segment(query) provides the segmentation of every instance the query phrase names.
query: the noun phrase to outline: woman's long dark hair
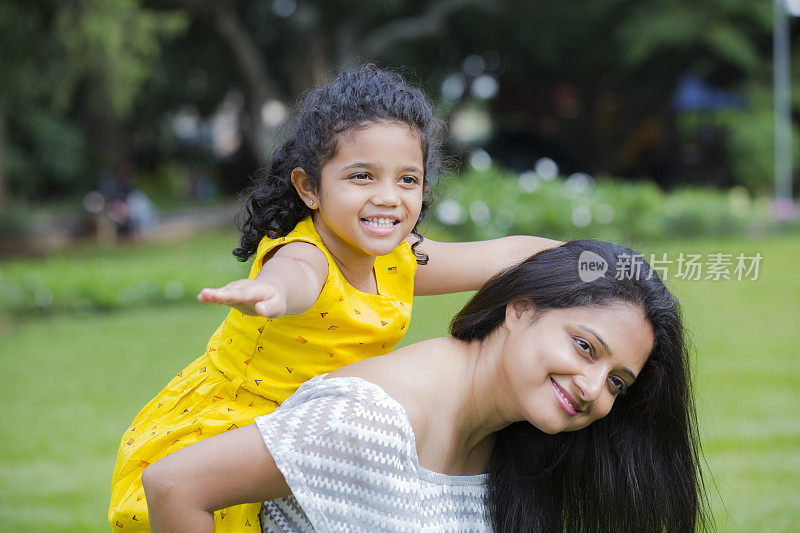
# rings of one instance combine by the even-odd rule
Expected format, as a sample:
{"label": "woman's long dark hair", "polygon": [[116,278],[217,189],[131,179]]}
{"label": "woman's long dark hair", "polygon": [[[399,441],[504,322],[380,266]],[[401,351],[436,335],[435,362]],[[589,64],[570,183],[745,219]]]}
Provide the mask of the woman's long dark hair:
{"label": "woman's long dark hair", "polygon": [[[299,109],[293,134],[274,151],[268,166],[256,180],[239,213],[241,236],[240,246],[232,252],[241,261],[245,261],[256,252],[259,243],[264,236],[275,238],[285,236],[304,218],[313,212],[299,197],[290,180],[293,169],[302,168],[310,178],[315,188],[319,188],[321,168],[335,155],[339,136],[343,132],[375,123],[387,121],[407,124],[419,134],[424,159],[424,183],[426,187],[438,173],[441,165],[439,124],[424,94],[417,88],[410,86],[400,74],[379,69],[369,63],[356,71],[340,74],[331,84],[316,88],[307,93]],[[412,250],[421,242],[422,238],[417,231],[417,226],[427,214],[430,192],[423,199],[421,213],[412,233],[419,237]],[[427,256],[422,252],[414,250],[419,263],[427,263]]]}
{"label": "woman's long dark hair", "polygon": [[[504,322],[507,303],[522,300],[528,302],[538,311],[605,304],[623,300],[641,308],[654,332],[654,344],[648,360],[634,384],[617,399],[609,414],[581,430],[550,435],[525,422],[515,423],[498,432],[491,463],[489,509],[496,532],[686,532],[712,528],[701,468],[701,453],[691,383],[689,358],[678,303],[649,265],[633,250],[603,242],[587,240],[569,242],[557,248],[545,250],[489,280],[451,322],[451,335],[465,341],[482,339]],[[593,281],[589,264],[608,266],[606,273]]]}

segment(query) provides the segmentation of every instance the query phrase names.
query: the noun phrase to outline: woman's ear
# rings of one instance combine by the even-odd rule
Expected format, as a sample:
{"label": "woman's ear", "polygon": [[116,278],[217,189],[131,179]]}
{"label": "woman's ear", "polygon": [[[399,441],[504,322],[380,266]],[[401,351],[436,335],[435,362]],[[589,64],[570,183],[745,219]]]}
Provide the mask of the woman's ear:
{"label": "woman's ear", "polygon": [[298,167],[291,172],[291,181],[300,198],[311,210],[319,208],[319,203],[317,191],[312,181],[305,171],[302,168]]}
{"label": "woman's ear", "polygon": [[506,313],[504,327],[510,331],[511,331],[521,324],[527,325],[531,322],[529,317],[533,311],[531,304],[524,300],[515,300],[506,305]]}

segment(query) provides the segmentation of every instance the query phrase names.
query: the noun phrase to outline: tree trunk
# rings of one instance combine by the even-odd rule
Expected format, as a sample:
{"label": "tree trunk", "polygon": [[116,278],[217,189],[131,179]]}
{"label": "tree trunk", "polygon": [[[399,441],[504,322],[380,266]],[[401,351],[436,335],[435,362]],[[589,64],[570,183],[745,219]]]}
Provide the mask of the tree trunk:
{"label": "tree trunk", "polygon": [[295,104],[295,99],[306,91],[312,86],[326,83],[338,65],[331,63],[330,52],[336,48],[331,45],[329,37],[331,29],[316,5],[310,4],[304,4],[298,7],[298,14],[292,20],[291,44],[286,49],[291,58],[291,62],[295,67],[287,70],[284,75],[287,82],[284,89],[289,106]]}
{"label": "tree trunk", "polygon": [[2,104],[0,102],[0,209],[2,209],[6,204],[8,200],[8,194],[5,171],[5,159],[6,155],[5,150],[5,117]]}
{"label": "tree trunk", "polygon": [[132,156],[127,134],[121,121],[113,111],[105,81],[101,73],[93,72],[86,75],[81,92],[81,111],[86,129],[87,139],[93,153],[98,156],[101,163],[106,170],[116,171],[121,168],[131,166]]}
{"label": "tree trunk", "polygon": [[216,3],[211,26],[227,48],[242,84],[244,95],[244,110],[246,117],[243,129],[245,140],[250,150],[259,160],[263,160],[271,143],[274,132],[263,123],[261,112],[263,107],[272,92],[267,71],[258,48],[239,20],[233,4],[226,2]]}
{"label": "tree trunk", "polygon": [[412,41],[435,36],[445,29],[448,18],[455,13],[468,7],[474,7],[489,11],[498,9],[498,3],[492,0],[440,0],[427,3],[418,15],[394,20],[376,28],[366,34],[359,44],[359,52],[366,59],[372,60],[381,58],[394,46],[399,42],[406,41]]}
{"label": "tree trunk", "polygon": [[226,48],[238,77],[244,100],[244,105],[241,130],[247,150],[257,161],[262,161],[271,143],[274,132],[265,125],[261,117],[261,110],[274,91],[264,61],[256,44],[241,23],[236,12],[236,2],[232,0],[167,0],[164,4],[184,9],[213,32]]}

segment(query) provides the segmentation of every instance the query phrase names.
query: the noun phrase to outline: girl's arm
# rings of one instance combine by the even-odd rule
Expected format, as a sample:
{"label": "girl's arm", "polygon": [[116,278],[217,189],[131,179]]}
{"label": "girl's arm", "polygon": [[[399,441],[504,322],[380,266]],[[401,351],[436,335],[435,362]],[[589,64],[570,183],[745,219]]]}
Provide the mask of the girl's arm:
{"label": "girl's arm", "polygon": [[154,532],[210,532],[214,531],[213,512],[233,505],[269,500],[289,495],[291,492],[264,443],[256,426],[252,424],[204,440],[172,453],[147,468],[142,475],[151,527]]}
{"label": "girl's arm", "polygon": [[[414,295],[429,295],[451,293],[478,289],[490,278],[504,269],[514,265],[540,251],[563,244],[559,241],[539,237],[519,235],[484,241],[453,243],[440,242],[424,239],[416,249],[426,253],[429,259],[427,265],[419,265],[416,272]],[[410,236],[409,243],[415,242],[416,237]]]}
{"label": "girl's arm", "polygon": [[265,259],[263,266],[255,278],[238,280],[230,283],[221,288],[205,288],[197,295],[200,302],[228,305],[245,314],[276,318],[285,314],[299,314],[309,309],[318,298],[327,278],[328,270],[327,260],[323,252],[313,245],[305,242],[292,242],[282,246]]}

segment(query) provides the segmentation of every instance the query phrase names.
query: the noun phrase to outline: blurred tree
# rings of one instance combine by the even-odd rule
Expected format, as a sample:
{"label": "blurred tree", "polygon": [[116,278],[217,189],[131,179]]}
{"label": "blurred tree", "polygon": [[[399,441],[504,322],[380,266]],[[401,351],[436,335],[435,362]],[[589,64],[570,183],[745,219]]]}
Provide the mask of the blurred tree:
{"label": "blurred tree", "polygon": [[262,119],[267,102],[275,100],[291,105],[299,94],[313,84],[321,81],[335,68],[348,68],[361,61],[386,59],[397,44],[432,38],[443,32],[453,14],[472,6],[485,10],[495,4],[484,0],[435,0],[424,2],[397,0],[390,2],[376,2],[361,0],[333,3],[322,0],[312,0],[296,3],[292,0],[263,1],[207,0],[169,0],[166,5],[183,9],[197,22],[208,28],[228,55],[236,75],[235,84],[244,98],[242,132],[251,156],[263,158],[274,139],[274,126]]}
{"label": "blurred tree", "polygon": [[[578,170],[632,176],[651,175],[666,184],[686,170],[679,158],[681,140],[675,125],[674,94],[682,77],[689,72],[714,85],[738,90],[752,83],[770,86],[771,2],[764,0],[714,0],[698,3],[691,0],[601,0],[570,2],[541,0],[523,3],[505,2],[503,8],[478,19],[458,18],[448,34],[443,35],[442,57],[451,56],[452,72],[465,82],[464,97],[469,98],[469,85],[485,73],[499,79],[500,90],[492,103],[498,133],[491,150],[518,167],[525,167],[544,154],[557,159],[566,172]],[[480,65],[475,73],[465,72],[474,66],[465,62],[471,55]]]}
{"label": "blurred tree", "polygon": [[[759,191],[772,180],[772,99],[763,95],[772,82],[772,1],[714,0],[700,3],[683,0],[664,2],[651,0],[634,4],[620,32],[621,57],[624,66],[646,81],[638,85],[647,89],[650,97],[643,101],[644,106],[660,105],[665,112],[663,121],[676,141],[668,152],[673,163],[666,168],[684,179],[699,179],[705,182],[727,186],[738,183]],[[702,130],[682,131],[676,128],[676,121],[687,112],[676,112],[672,105],[677,83],[687,73],[693,73],[711,87],[725,87],[738,91],[743,105],[719,109],[709,107],[698,111],[707,118],[698,125]],[[696,141],[701,134],[705,136],[706,146]],[[641,107],[639,112],[646,113],[646,107]]]}
{"label": "blurred tree", "polygon": [[[730,153],[747,140],[748,108],[714,123],[721,131],[700,162],[681,159],[690,135],[676,125],[675,90],[683,74],[692,73],[711,85],[735,90],[770,84],[771,4],[768,0],[605,0],[516,2],[509,0],[340,0],[37,0],[6,0],[0,4],[0,138],[0,189],[30,193],[77,190],[94,180],[93,170],[132,158],[153,173],[177,160],[230,165],[220,172],[225,190],[237,191],[269,151],[288,109],[305,89],[336,71],[369,60],[397,68],[433,93],[447,114],[478,108],[495,123],[489,151],[511,167],[526,168],[543,154],[558,160],[563,171],[606,172],[630,176],[650,175],[667,184],[677,175],[753,182],[730,171],[735,159],[714,154],[714,150]],[[223,156],[209,148],[217,127],[234,112],[242,146],[230,142]],[[190,142],[175,131],[182,123],[196,129]],[[758,104],[758,117],[767,117],[765,106]]]}
{"label": "blurred tree", "polygon": [[0,154],[5,180],[0,182],[0,198],[8,196],[8,188],[29,196],[46,196],[77,190],[94,180],[97,167],[118,165],[126,161],[126,140],[121,120],[130,115],[139,96],[142,85],[159,56],[161,40],[178,34],[185,26],[185,17],[178,13],[157,12],[145,9],[135,0],[81,0],[28,2],[20,0],[4,0],[0,6],[0,47],[3,59],[0,63],[0,131],[6,132]]}

